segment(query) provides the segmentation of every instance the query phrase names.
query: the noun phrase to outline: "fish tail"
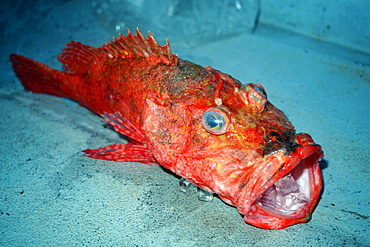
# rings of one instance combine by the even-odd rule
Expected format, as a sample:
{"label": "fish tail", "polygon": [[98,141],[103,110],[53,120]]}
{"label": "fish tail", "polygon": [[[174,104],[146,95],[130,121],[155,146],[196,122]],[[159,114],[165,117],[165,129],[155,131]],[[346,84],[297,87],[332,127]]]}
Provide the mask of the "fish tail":
{"label": "fish tail", "polygon": [[25,89],[37,93],[44,93],[54,95],[60,97],[64,96],[60,87],[62,84],[59,78],[63,72],[53,69],[46,65],[23,56],[15,54],[11,54],[10,59],[13,69],[17,76],[21,81]]}

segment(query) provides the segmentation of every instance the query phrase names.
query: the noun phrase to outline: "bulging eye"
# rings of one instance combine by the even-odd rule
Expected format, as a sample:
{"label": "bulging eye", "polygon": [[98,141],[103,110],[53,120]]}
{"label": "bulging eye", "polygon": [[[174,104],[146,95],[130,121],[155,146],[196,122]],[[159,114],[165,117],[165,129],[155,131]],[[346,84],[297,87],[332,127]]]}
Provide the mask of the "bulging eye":
{"label": "bulging eye", "polygon": [[258,111],[260,112],[264,111],[265,106],[268,101],[267,99],[267,95],[265,89],[260,85],[256,83],[252,83],[244,85],[240,88],[241,90],[242,98],[249,107],[254,108]]}
{"label": "bulging eye", "polygon": [[256,83],[252,83],[250,84],[254,89],[254,90],[264,98],[267,98],[267,95],[265,89],[260,85]]}
{"label": "bulging eye", "polygon": [[205,129],[209,132],[213,134],[219,135],[223,134],[228,130],[229,124],[229,118],[226,113],[225,111],[218,107],[212,107],[205,111],[202,117],[202,123]]}

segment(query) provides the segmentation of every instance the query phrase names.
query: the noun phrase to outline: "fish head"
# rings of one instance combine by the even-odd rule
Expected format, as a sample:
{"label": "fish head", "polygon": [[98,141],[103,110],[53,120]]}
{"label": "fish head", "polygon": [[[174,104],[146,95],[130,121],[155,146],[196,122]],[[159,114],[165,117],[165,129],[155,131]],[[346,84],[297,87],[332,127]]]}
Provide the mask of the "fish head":
{"label": "fish head", "polygon": [[[195,177],[194,182],[208,190],[216,192],[222,200],[229,204],[236,206],[246,222],[255,226],[268,229],[280,229],[295,224],[309,221],[319,198],[322,187],[322,176],[319,162],[323,155],[321,146],[315,143],[309,134],[303,133],[297,134],[293,126],[283,112],[268,101],[265,89],[260,84],[253,83],[235,87],[233,91],[223,95],[221,91],[219,102],[215,105],[203,110],[202,121],[203,130],[199,130],[197,134],[198,140],[194,146],[203,150],[203,159],[208,153],[207,168],[215,170],[208,183],[210,187],[204,186],[208,182],[199,182]],[[198,143],[206,143],[202,146]]]}
{"label": "fish head", "polygon": [[[278,229],[309,220],[321,193],[322,181],[319,160],[324,156],[320,145],[316,144],[308,134],[297,134],[294,127],[282,111],[269,102],[265,89],[260,84],[252,83],[243,85],[229,75],[207,68],[211,72],[200,80],[182,74],[176,77],[184,86],[180,86],[179,82],[171,84],[176,92],[149,95],[146,101],[143,128],[148,145],[158,163],[203,189],[217,194],[224,202],[237,207],[246,222],[255,226],[268,229]],[[190,71],[200,71],[199,67],[193,67],[187,63],[185,67]],[[183,82],[184,78],[193,78],[189,81]]]}

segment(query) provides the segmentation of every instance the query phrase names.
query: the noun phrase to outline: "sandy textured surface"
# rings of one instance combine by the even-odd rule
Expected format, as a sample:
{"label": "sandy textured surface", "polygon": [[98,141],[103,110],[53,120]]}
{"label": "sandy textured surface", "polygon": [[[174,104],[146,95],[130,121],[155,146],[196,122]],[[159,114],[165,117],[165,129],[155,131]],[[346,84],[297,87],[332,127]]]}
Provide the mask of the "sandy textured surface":
{"label": "sandy textured surface", "polygon": [[123,163],[89,159],[83,156],[80,150],[105,146],[109,144],[124,142],[119,135],[106,125],[102,119],[76,103],[66,99],[26,92],[12,72],[8,57],[11,52],[27,56],[56,68],[61,68],[55,57],[69,40],[76,40],[89,45],[98,46],[111,39],[112,35],[102,28],[91,13],[90,9],[79,1],[66,1],[59,5],[42,7],[37,13],[31,3],[27,11],[14,4],[1,6],[1,16],[0,133],[0,246],[244,246],[363,246],[370,245],[370,198],[369,193],[370,127],[370,57],[363,54],[358,54],[333,46],[308,40],[299,36],[263,27],[254,34],[245,35],[192,48],[173,47],[173,51],[181,57],[203,65],[208,65],[230,74],[244,83],[257,82],[265,87],[271,102],[284,111],[296,127],[298,132],[308,132],[323,148],[326,157],[323,162],[324,192],[310,222],[306,224],[300,224],[281,230],[263,230],[246,224],[235,208],[228,206],[217,198],[212,202],[199,202],[195,195],[187,195],[180,192],[177,177],[164,171],[161,167],[150,166],[139,163]]}

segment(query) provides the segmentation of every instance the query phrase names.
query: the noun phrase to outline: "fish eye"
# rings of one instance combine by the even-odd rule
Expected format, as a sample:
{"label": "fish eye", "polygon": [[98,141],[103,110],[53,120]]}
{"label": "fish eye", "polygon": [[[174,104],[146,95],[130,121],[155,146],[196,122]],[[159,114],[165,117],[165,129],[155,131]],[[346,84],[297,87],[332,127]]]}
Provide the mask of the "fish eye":
{"label": "fish eye", "polygon": [[267,98],[267,95],[265,89],[260,85],[256,83],[251,83],[250,85],[253,87],[256,92],[264,98]]}
{"label": "fish eye", "polygon": [[205,129],[209,132],[213,134],[219,135],[223,134],[228,130],[229,124],[229,118],[226,113],[225,111],[218,107],[212,107],[205,111],[202,117],[202,123]]}

